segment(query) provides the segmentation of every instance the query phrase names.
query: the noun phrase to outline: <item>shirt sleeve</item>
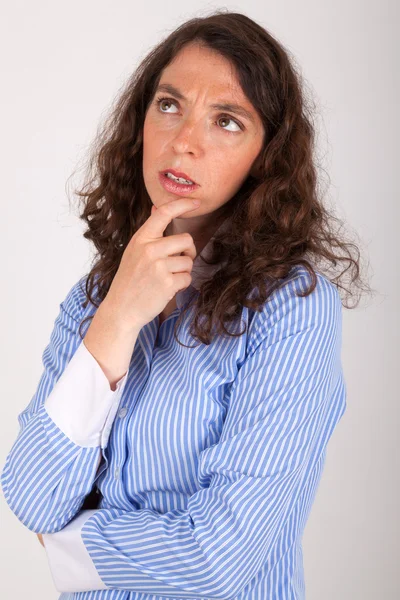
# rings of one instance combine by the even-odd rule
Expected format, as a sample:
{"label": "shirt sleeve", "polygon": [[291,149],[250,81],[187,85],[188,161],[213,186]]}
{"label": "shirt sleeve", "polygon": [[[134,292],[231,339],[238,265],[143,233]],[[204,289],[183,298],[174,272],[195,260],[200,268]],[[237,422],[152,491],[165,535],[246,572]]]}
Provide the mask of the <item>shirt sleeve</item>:
{"label": "shirt sleeve", "polygon": [[162,514],[151,509],[130,510],[115,508],[84,511],[62,531],[42,536],[54,582],[59,592],[113,589],[178,598],[235,598],[279,551],[280,535],[297,536],[303,528],[309,502],[319,481],[328,440],[345,410],[345,386],[340,358],[341,336],[341,299],[334,285],[322,278],[311,295],[301,297],[296,294],[305,290],[303,276],[291,280],[273,292],[261,311],[254,316],[248,333],[248,353],[231,388],[228,409],[219,441],[199,453],[197,473],[199,488],[188,500],[186,508],[170,510]]}
{"label": "shirt sleeve", "polygon": [[20,427],[18,435],[7,457],[1,475],[1,484],[4,496],[11,510],[25,526],[36,533],[53,532],[62,529],[81,508],[85,498],[90,492],[98,475],[97,471],[102,448],[106,447],[112,424],[126,383],[128,372],[118,382],[117,389],[113,391],[100,365],[85,346],[78,332],[81,313],[80,304],[83,298],[79,280],[68,293],[55,320],[48,344],[44,350],[42,360],[44,368],[37,388],[29,404],[18,416]]}
{"label": "shirt sleeve", "polygon": [[45,410],[57,427],[77,445],[85,447],[106,447],[108,442],[111,427],[116,415],[127,377],[127,373],[116,383],[116,390],[112,390],[109,382],[104,372],[97,361],[87,348],[83,339],[75,353],[44,403]]}

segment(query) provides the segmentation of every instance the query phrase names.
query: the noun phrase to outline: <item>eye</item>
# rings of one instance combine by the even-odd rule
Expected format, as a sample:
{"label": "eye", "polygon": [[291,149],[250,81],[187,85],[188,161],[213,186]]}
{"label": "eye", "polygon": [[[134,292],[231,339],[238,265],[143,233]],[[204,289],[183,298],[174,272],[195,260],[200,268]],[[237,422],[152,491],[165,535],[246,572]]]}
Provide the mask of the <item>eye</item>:
{"label": "eye", "polygon": [[229,130],[223,127],[223,129],[226,129],[226,131],[234,133],[232,132],[235,132],[240,131],[242,128],[239,124],[235,119],[233,119],[227,115],[223,115],[217,119],[217,122],[222,120],[223,121],[230,121],[236,125],[238,127],[232,131],[233,130]]}
{"label": "eye", "polygon": [[161,112],[166,112],[162,110],[160,108],[160,107],[163,102],[165,102],[171,104],[175,104],[173,100],[169,98],[164,97],[160,97],[156,99],[156,104],[161,111]]}
{"label": "eye", "polygon": [[[243,130],[243,126],[237,121],[228,115],[222,115],[214,122],[217,123],[221,120],[226,121],[230,121],[236,125],[237,129],[231,130],[228,129],[224,127],[221,128],[230,133],[235,133],[239,131]],[[161,96],[161,97],[156,98],[155,103],[158,108],[162,113],[167,113],[163,109],[162,111],[161,106],[164,102],[168,104],[176,105],[176,103],[173,99],[166,97]]]}

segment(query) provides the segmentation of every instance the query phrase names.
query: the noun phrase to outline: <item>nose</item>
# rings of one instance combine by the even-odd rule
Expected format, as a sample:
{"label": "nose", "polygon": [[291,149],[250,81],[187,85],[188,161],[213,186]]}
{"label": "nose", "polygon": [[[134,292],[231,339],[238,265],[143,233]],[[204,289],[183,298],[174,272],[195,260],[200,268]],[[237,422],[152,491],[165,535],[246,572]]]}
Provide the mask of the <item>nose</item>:
{"label": "nose", "polygon": [[181,121],[181,123],[177,126],[177,130],[172,142],[172,147],[176,153],[191,153],[196,155],[199,154],[201,146],[201,133],[200,131],[201,123],[188,118]]}

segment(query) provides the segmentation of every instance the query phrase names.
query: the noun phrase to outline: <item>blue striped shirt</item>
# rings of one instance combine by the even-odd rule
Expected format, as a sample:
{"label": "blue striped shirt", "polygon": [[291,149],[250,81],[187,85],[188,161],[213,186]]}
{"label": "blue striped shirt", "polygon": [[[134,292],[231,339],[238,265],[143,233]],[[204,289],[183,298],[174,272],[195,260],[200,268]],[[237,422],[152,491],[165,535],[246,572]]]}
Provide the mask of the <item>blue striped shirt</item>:
{"label": "blue striped shirt", "polygon": [[[84,276],[70,290],[62,303],[43,357],[44,370],[37,389],[28,406],[18,416],[20,430],[0,475],[4,496],[13,513],[32,532],[44,534],[54,573],[58,569],[60,600],[157,600],[170,599],[304,600],[305,594],[302,547],[302,536],[323,470],[327,444],[346,407],[346,391],[341,362],[342,303],[336,287],[318,271],[316,289],[307,297],[296,296],[311,283],[305,267],[294,266],[281,287],[274,291],[259,313],[245,307],[230,332],[248,331],[237,337],[215,337],[210,345],[200,344],[190,349],[176,343],[172,332],[189,290],[198,289],[196,282],[177,294],[177,307],[159,327],[158,316],[140,330],[123,384],[116,392],[107,391],[110,404],[103,414],[109,425],[86,443],[71,439],[46,411],[46,402],[57,387],[73,402],[73,386],[79,396],[79,386],[95,395],[88,382],[64,378],[69,363],[79,348],[84,359],[78,328],[81,319],[97,310],[90,304],[83,310]],[[178,338],[189,346],[195,343],[188,330],[192,307],[178,330]],[[81,510],[87,495],[97,489],[98,507]],[[82,395],[79,406],[87,399]]]}

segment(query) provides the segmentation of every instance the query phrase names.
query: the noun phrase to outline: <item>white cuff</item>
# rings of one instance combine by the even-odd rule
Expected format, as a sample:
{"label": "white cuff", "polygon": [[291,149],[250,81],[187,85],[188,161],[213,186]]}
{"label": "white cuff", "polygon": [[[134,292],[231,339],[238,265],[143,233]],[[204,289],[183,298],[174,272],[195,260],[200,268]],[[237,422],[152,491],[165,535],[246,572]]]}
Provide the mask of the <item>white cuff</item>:
{"label": "white cuff", "polygon": [[101,579],[85,546],[81,536],[81,532],[84,522],[95,513],[97,509],[88,509],[82,511],[67,524],[64,528],[57,532],[42,535],[43,542],[46,552],[51,573],[56,589],[60,592],[73,592],[108,589]]}
{"label": "white cuff", "polygon": [[45,410],[53,421],[64,434],[76,444],[83,447],[106,447],[113,422],[118,409],[129,371],[116,383],[116,390],[111,390],[109,381],[100,365],[82,341],[72,357],[44,403]]}

